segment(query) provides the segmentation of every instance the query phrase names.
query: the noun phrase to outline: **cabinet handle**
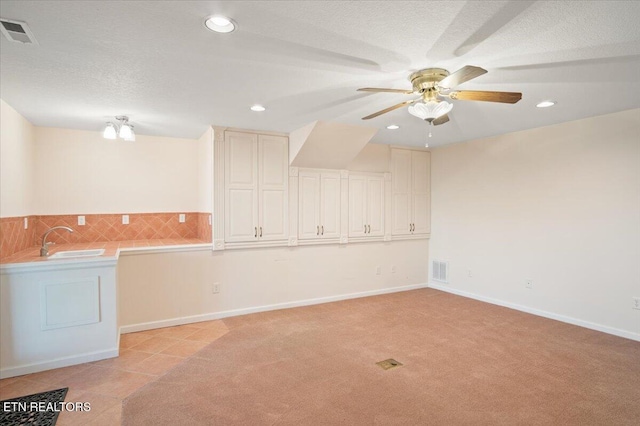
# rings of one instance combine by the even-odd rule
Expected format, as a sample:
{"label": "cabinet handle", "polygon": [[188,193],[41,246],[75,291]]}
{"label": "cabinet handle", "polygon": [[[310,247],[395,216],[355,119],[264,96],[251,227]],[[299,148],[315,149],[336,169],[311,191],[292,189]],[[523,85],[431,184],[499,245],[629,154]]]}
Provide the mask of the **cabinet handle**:
{"label": "cabinet handle", "polygon": [[366,225],[367,229],[367,233],[370,233],[370,225]]}
{"label": "cabinet handle", "polygon": [[262,227],[260,227],[260,235],[258,236],[262,237],[263,234]]}
{"label": "cabinet handle", "polygon": [[412,229],[412,225],[410,222],[409,226],[409,230],[411,233]]}
{"label": "cabinet handle", "polygon": [[415,224],[412,224],[412,232],[416,231],[415,230]]}
{"label": "cabinet handle", "polygon": [[322,224],[321,229],[321,235],[324,235],[324,227]]}
{"label": "cabinet handle", "polygon": [[257,238],[257,227],[254,227],[254,238]]}
{"label": "cabinet handle", "polygon": [[365,223],[364,228],[364,233],[367,233],[367,226]]}
{"label": "cabinet handle", "polygon": [[320,230],[319,232],[319,226],[317,226],[317,231],[316,235],[319,235]]}

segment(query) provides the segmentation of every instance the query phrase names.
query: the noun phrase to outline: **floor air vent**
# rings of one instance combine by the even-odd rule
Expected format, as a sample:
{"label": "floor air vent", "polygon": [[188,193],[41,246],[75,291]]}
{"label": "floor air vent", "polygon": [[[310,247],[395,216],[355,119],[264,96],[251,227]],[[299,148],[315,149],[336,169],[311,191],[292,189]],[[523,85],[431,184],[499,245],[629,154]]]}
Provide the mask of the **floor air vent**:
{"label": "floor air vent", "polygon": [[27,24],[23,22],[10,20],[2,18],[0,21],[0,30],[5,37],[10,41],[17,42],[25,44],[38,44],[33,35]]}
{"label": "floor air vent", "polygon": [[432,279],[439,282],[448,283],[448,263],[440,261],[434,260],[432,262]]}
{"label": "floor air vent", "polygon": [[379,366],[385,370],[388,370],[397,367],[402,366],[403,364],[393,359],[389,359],[375,363]]}

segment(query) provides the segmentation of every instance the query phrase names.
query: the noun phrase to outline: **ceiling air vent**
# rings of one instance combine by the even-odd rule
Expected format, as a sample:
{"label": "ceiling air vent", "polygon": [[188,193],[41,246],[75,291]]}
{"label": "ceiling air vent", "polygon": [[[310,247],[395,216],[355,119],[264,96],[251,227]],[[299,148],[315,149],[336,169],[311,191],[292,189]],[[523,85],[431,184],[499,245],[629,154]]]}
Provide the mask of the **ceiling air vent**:
{"label": "ceiling air vent", "polygon": [[10,41],[17,42],[25,44],[38,44],[33,34],[29,28],[26,23],[18,21],[8,20],[9,19],[0,18],[0,29],[3,35]]}
{"label": "ceiling air vent", "polygon": [[432,279],[439,282],[448,283],[448,263],[434,260],[432,262]]}

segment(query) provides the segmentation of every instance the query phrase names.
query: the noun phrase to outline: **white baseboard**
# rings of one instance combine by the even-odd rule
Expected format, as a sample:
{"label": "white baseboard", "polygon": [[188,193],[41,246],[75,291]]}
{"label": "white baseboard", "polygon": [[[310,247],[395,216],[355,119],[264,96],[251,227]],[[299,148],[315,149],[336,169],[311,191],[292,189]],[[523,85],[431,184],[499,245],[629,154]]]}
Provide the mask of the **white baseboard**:
{"label": "white baseboard", "polygon": [[220,319],[230,317],[274,310],[293,308],[338,301],[385,294],[413,290],[427,287],[427,284],[417,284],[399,287],[394,287],[376,290],[310,299],[246,308],[197,315],[156,321],[123,326],[119,329],[122,334],[193,323]]}
{"label": "white baseboard", "polygon": [[118,347],[107,350],[88,353],[61,358],[43,362],[24,365],[6,368],[0,370],[0,379],[2,379],[29,374],[52,369],[65,367],[73,365],[96,361],[109,358],[117,357],[119,353]]}
{"label": "white baseboard", "polygon": [[579,326],[636,341],[640,341],[640,333],[636,333],[590,322],[563,315],[537,309],[501,300],[479,295],[472,293],[449,287],[449,286],[431,282],[428,287],[446,292],[505,307],[547,318]]}

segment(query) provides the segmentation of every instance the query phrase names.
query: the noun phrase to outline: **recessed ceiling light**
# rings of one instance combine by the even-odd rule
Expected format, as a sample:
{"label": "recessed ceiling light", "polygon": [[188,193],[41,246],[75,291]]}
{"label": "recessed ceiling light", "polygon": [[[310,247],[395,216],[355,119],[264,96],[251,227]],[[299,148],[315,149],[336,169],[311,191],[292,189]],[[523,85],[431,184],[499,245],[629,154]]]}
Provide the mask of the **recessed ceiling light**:
{"label": "recessed ceiling light", "polygon": [[543,101],[537,104],[536,107],[541,108],[551,107],[552,106],[556,104],[556,102],[554,101],[550,101],[550,100],[548,101]]}
{"label": "recessed ceiling light", "polygon": [[257,105],[253,105],[250,109],[255,112],[260,112],[265,111],[266,108],[264,106],[255,104]]}
{"label": "recessed ceiling light", "polygon": [[386,128],[390,130],[394,130],[399,129],[399,126],[394,124],[395,125],[390,125],[386,127]]}
{"label": "recessed ceiling light", "polygon": [[209,30],[220,33],[229,33],[235,30],[237,27],[236,23],[232,19],[219,15],[215,15],[206,19],[205,25]]}

